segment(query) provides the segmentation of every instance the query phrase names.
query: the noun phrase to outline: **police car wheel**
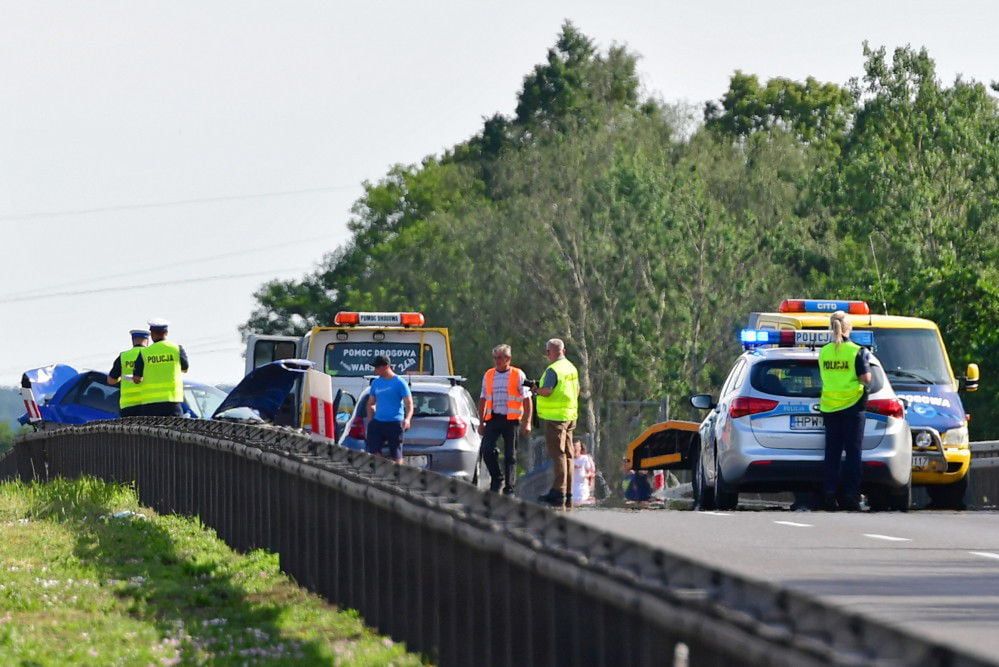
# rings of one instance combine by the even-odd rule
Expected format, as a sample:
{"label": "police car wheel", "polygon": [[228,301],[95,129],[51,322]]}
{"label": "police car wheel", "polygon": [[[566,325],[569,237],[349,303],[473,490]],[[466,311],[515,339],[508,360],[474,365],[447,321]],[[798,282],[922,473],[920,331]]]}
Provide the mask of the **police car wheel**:
{"label": "police car wheel", "polygon": [[714,500],[713,489],[706,486],[702,463],[699,448],[695,453],[692,463],[693,474],[692,475],[692,488],[694,504],[692,509],[699,510],[710,510],[714,508]]}
{"label": "police car wheel", "polygon": [[716,449],[715,456],[715,471],[714,504],[717,510],[730,510],[735,509],[738,505],[738,492],[731,489],[725,481],[720,468]]}

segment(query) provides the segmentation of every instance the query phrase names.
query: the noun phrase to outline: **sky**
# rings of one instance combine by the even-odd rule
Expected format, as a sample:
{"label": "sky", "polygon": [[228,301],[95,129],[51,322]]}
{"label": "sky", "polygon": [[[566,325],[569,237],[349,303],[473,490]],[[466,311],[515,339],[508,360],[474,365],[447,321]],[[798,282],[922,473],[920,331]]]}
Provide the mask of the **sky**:
{"label": "sky", "polygon": [[129,346],[128,330],[159,316],[171,321],[171,338],[189,350],[192,379],[214,383],[235,383],[244,373],[239,327],[254,306],[252,292],[267,279],[299,277],[347,238],[346,221],[365,180],[378,180],[394,163],[413,164],[472,136],[494,112],[512,114],[523,77],[543,59],[567,18],[604,48],[618,42],[637,52],[644,90],[667,101],[700,105],[723,94],[732,71],[843,83],[862,72],[862,44],[927,46],[945,82],[958,75],[986,82],[999,79],[999,4],[988,2],[750,2],[584,1],[368,0],[353,2],[192,2],[0,0],[0,384],[14,384],[23,370],[57,361],[108,370],[117,352]]}

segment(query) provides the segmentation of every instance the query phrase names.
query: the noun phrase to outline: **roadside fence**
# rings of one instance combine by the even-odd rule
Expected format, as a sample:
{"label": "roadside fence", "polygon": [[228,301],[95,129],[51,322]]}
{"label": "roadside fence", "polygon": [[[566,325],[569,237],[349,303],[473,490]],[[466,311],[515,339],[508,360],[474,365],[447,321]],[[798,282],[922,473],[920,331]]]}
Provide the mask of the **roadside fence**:
{"label": "roadside fence", "polygon": [[0,461],[0,473],[15,474],[25,481],[88,475],[114,482],[135,483],[141,502],[159,512],[197,515],[237,550],[264,548],[279,554],[280,566],[303,586],[342,606],[357,609],[366,622],[442,665],[861,665],[866,664],[971,667],[988,663],[880,622],[828,606],[808,596],[729,574],[679,556],[582,525],[567,515],[509,497],[482,492],[469,484],[337,447],[330,447],[285,429],[195,420],[138,418],[22,435],[17,439],[13,456]]}

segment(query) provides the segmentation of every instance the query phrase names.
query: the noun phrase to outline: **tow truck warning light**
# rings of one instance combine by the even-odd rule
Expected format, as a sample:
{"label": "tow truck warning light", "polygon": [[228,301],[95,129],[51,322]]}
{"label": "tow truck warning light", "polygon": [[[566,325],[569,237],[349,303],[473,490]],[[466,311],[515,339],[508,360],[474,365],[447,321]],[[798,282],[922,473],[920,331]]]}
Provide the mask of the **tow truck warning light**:
{"label": "tow truck warning light", "polygon": [[[820,347],[831,342],[831,332],[823,330],[767,330],[745,329],[740,332],[740,342],[746,349],[767,345],[775,345],[781,347],[792,347],[796,346],[813,347]],[[850,339],[855,343],[864,347],[872,348],[874,343],[874,334],[870,331],[855,331],[850,334]]]}
{"label": "tow truck warning light", "polygon": [[422,313],[414,312],[351,312],[341,311],[334,316],[334,324],[338,326],[392,326],[419,327],[424,325],[425,319]]}
{"label": "tow truck warning light", "polygon": [[779,305],[779,312],[786,313],[827,313],[831,314],[836,311],[841,310],[849,314],[858,315],[870,315],[869,305],[864,301],[819,300],[811,299],[786,299]]}

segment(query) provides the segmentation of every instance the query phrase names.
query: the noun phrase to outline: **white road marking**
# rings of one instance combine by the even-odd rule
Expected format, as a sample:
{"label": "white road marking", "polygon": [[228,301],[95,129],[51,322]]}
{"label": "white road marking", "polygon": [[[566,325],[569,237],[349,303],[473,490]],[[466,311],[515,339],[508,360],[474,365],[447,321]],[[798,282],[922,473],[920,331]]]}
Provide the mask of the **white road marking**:
{"label": "white road marking", "polygon": [[793,522],[794,521],[774,521],[775,524],[790,526],[795,527],[813,527],[812,524]]}
{"label": "white road marking", "polygon": [[995,553],[989,552],[969,551],[970,554],[986,558],[999,560],[999,554]]}
{"label": "white road marking", "polygon": [[701,514],[717,516],[730,516],[730,513],[721,512],[717,511],[700,511]]}
{"label": "white road marking", "polygon": [[869,538],[890,541],[906,542],[911,540],[910,538],[906,538],[886,535],[876,534],[864,534],[864,536]]}

